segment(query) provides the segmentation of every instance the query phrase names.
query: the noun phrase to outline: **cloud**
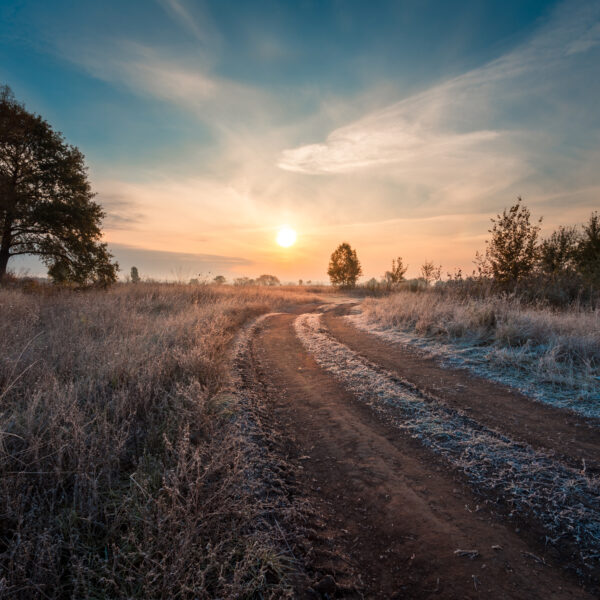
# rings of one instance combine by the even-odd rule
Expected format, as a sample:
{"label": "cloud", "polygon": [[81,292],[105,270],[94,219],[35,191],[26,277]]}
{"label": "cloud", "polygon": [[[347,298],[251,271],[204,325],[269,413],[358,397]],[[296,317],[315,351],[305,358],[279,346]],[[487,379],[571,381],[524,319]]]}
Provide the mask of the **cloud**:
{"label": "cloud", "polygon": [[192,9],[182,0],[158,0],[160,4],[169,15],[191,33],[195,38],[206,46],[214,46],[219,42],[220,38],[212,22],[206,13],[199,14],[197,5]]}
{"label": "cloud", "polygon": [[276,98],[257,87],[214,74],[212,65],[213,57],[211,52],[197,48],[184,55],[142,43],[125,40],[104,40],[100,43],[83,45],[76,48],[69,46],[61,50],[63,56],[76,63],[98,79],[123,86],[142,97],[151,97],[182,108],[191,113],[196,120],[223,134],[228,134],[232,131],[254,129],[271,124],[275,119],[284,119],[285,107]]}
{"label": "cloud", "polygon": [[[598,98],[598,84],[587,81],[585,70],[578,76],[573,63],[600,43],[600,3],[570,3],[560,7],[527,43],[486,65],[434,86],[332,131],[323,142],[286,149],[280,155],[277,164],[283,170],[312,175],[350,174],[356,177],[385,177],[405,187],[420,188],[421,196],[435,197],[447,203],[471,200],[514,188],[549,167],[553,159],[548,148],[572,134],[563,132],[575,114],[581,117]],[[571,96],[574,83],[585,86],[589,94],[584,98]],[[572,141],[593,148],[594,135],[584,132],[579,140]]]}
{"label": "cloud", "polygon": [[144,216],[138,204],[125,196],[120,194],[102,193],[97,196],[95,200],[104,208],[106,215],[103,222],[104,226],[110,229],[128,229],[143,222]]}
{"label": "cloud", "polygon": [[210,273],[230,275],[237,268],[250,266],[254,264],[252,260],[234,256],[226,256],[211,254],[174,252],[144,249],[122,244],[110,243],[109,248],[119,263],[122,273],[128,273],[131,266],[137,266],[142,276],[164,279],[187,279]]}
{"label": "cloud", "polygon": [[[143,278],[147,277],[164,280],[181,280],[185,281],[198,276],[207,277],[211,274],[221,274],[231,277],[237,275],[237,269],[244,267],[252,267],[255,263],[249,259],[233,256],[225,256],[214,254],[175,252],[152,250],[116,243],[109,243],[109,249],[119,264],[121,277],[128,275],[132,266],[136,266]],[[45,277],[48,268],[35,256],[19,256],[10,261],[9,267],[13,272]]]}

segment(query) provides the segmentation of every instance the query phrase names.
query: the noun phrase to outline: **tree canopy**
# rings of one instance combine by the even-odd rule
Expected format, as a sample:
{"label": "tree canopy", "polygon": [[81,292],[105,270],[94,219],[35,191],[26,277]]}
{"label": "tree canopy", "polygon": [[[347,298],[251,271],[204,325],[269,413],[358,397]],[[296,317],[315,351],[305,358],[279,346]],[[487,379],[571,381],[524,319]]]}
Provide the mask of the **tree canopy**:
{"label": "tree canopy", "polygon": [[576,254],[576,259],[579,270],[586,279],[592,283],[600,284],[600,216],[597,212],[593,212],[590,217],[588,222],[583,228],[582,236],[577,247]]}
{"label": "tree canopy", "polygon": [[574,268],[577,251],[579,236],[577,229],[574,227],[558,226],[560,227],[548,237],[541,242],[539,249],[539,264],[541,271],[545,274],[550,276],[559,274]]}
{"label": "tree canopy", "polygon": [[258,285],[273,286],[280,285],[280,280],[276,276],[268,274],[263,274],[256,279],[255,282]]}
{"label": "tree canopy", "polygon": [[492,236],[488,243],[485,256],[480,262],[483,273],[491,275],[499,284],[514,283],[531,273],[536,265],[538,254],[537,241],[540,227],[530,222],[530,210],[522,205],[522,201],[519,197],[517,203],[492,220],[492,227],[489,231]]}
{"label": "tree canopy", "polygon": [[353,288],[362,272],[361,266],[357,256],[356,250],[352,249],[348,243],[344,242],[338,246],[331,256],[328,270],[327,272],[333,285],[344,288]]}
{"label": "tree canopy", "polygon": [[49,275],[58,282],[110,284],[115,281],[118,268],[105,244],[101,242],[101,224],[104,214],[100,205],[94,202],[83,154],[74,146],[67,144],[61,134],[55,131],[42,117],[29,112],[16,100],[8,85],[0,88],[0,283],[5,275],[10,257],[22,255],[38,255],[47,266]]}

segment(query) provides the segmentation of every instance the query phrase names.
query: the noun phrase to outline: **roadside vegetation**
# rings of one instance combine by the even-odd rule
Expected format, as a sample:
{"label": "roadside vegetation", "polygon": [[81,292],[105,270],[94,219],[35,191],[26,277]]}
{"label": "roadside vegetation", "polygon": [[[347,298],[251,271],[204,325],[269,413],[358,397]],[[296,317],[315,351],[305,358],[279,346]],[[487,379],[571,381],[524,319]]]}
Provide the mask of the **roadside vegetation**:
{"label": "roadside vegetation", "polygon": [[272,516],[286,507],[278,495],[259,492],[267,476],[261,474],[256,435],[242,414],[246,409],[231,399],[229,352],[237,332],[252,317],[288,304],[314,300],[312,295],[263,287],[198,286],[136,283],[78,293],[49,286],[34,287],[33,291],[7,287],[0,289],[0,339],[6,341],[0,361],[0,475],[1,481],[0,596],[15,598],[141,598],[286,597],[291,594],[288,580],[289,556]]}
{"label": "roadside vegetation", "polygon": [[593,212],[588,222],[579,228],[560,227],[546,239],[539,240],[539,221],[532,224],[530,211],[519,201],[493,220],[485,252],[476,256],[477,269],[467,278],[459,271],[441,281],[441,269],[428,260],[422,265],[420,278],[408,281],[392,277],[390,272],[379,282],[372,280],[363,286],[363,293],[379,297],[364,301],[362,315],[351,317],[358,326],[402,343],[418,345],[455,365],[470,367],[484,375],[515,386],[544,401],[600,418],[600,377],[600,216]]}
{"label": "roadside vegetation", "polygon": [[365,299],[362,315],[349,317],[359,327],[386,337],[391,341],[416,345],[455,366],[468,367],[483,375],[518,388],[540,400],[600,418],[598,399],[600,395],[600,310],[573,309],[559,311],[548,308],[536,308],[514,297],[491,296],[483,298],[461,297],[431,289],[417,293],[401,291],[386,297]]}

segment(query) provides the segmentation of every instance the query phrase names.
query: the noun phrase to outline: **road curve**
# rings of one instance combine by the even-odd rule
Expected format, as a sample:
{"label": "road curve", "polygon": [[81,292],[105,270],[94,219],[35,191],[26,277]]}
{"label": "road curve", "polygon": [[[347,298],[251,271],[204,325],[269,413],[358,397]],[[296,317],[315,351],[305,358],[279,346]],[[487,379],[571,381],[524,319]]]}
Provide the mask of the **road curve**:
{"label": "road curve", "polygon": [[[250,368],[245,381],[259,391],[270,413],[271,423],[285,442],[286,459],[296,466],[298,487],[312,508],[313,522],[308,524],[310,543],[303,559],[321,597],[412,598],[579,598],[594,597],[581,586],[593,587],[593,577],[568,555],[568,547],[546,546],[543,527],[515,509],[512,514],[473,485],[473,481],[447,455],[424,443],[414,431],[406,428],[397,407],[389,408],[368,400],[345,376],[359,377],[362,370],[348,359],[346,371],[329,368],[317,351],[308,344],[300,329],[307,316],[292,314],[276,314],[264,320],[249,343]],[[340,344],[379,373],[402,376],[402,364],[390,363],[390,355],[380,345],[377,352],[354,336],[355,348]],[[345,324],[334,324],[341,317],[333,312],[320,322],[314,334],[331,337],[331,348],[353,336]],[[580,446],[591,462],[597,451],[593,439],[584,438]],[[375,363],[353,351],[366,348]],[[579,461],[575,441],[567,454]],[[311,597],[312,589],[299,590],[299,596]],[[424,393],[425,409],[435,403]],[[443,410],[453,410],[451,401]],[[505,433],[514,435],[511,425]],[[436,391],[443,397],[444,388]]]}

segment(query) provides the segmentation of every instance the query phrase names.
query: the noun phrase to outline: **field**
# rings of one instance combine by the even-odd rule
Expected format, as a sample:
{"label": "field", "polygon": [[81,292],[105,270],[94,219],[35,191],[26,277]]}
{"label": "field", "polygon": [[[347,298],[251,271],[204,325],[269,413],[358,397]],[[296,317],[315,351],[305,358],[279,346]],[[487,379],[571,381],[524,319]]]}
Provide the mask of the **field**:
{"label": "field", "polygon": [[529,306],[510,298],[459,299],[424,290],[363,299],[318,288],[151,284],[141,283],[79,292],[39,286],[0,289],[0,339],[6,340],[0,363],[1,499],[0,596],[10,598],[482,598],[591,598],[598,592],[600,577],[600,313],[579,308],[561,311]]}
{"label": "field", "polygon": [[0,338],[5,342],[0,364],[2,517],[0,596],[21,598],[186,597],[193,593],[198,597],[253,595],[254,589],[279,596],[285,593],[279,544],[263,516],[276,508],[276,498],[256,500],[258,482],[249,480],[249,471],[262,465],[244,421],[251,418],[231,394],[230,353],[234,336],[249,319],[269,310],[313,300],[313,296],[268,290],[140,284],[119,286],[107,292],[0,291]]}

